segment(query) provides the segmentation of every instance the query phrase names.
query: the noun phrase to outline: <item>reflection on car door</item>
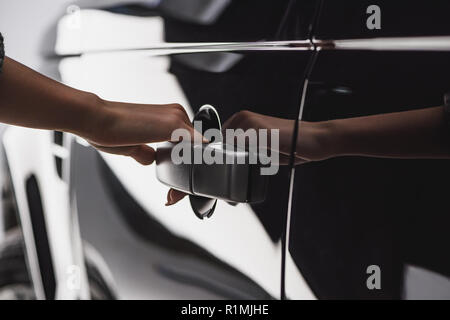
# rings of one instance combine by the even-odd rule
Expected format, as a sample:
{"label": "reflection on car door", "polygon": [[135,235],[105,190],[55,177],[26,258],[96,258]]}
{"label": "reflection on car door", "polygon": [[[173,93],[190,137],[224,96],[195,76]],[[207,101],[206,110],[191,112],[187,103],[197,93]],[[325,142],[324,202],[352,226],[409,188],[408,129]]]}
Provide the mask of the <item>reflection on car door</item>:
{"label": "reflection on car door", "polygon": [[[297,299],[296,276],[290,271],[299,269],[318,298],[354,298],[385,299],[406,297],[403,291],[405,265],[414,264],[449,277],[450,261],[447,253],[449,240],[446,228],[449,222],[449,207],[443,187],[450,177],[448,162],[441,160],[401,160],[354,157],[342,157],[296,167],[290,219],[290,234],[287,260],[292,259],[293,263],[286,272],[286,295]],[[437,1],[430,4],[423,1],[378,1],[382,16],[382,27],[379,31],[366,29],[366,9],[372,1],[346,1],[346,3],[325,0],[315,35],[316,46],[327,46],[319,52],[309,81],[303,115],[303,121],[321,121],[439,106],[443,105],[443,94],[449,91],[450,52],[445,50],[450,38],[430,38],[434,36],[450,35],[450,26],[443,16],[450,11],[447,1]],[[367,286],[368,266],[379,266],[381,274],[381,289],[371,289]],[[353,48],[338,46],[343,43],[336,39],[353,39],[347,43]],[[440,44],[435,48],[430,45],[430,39]],[[394,43],[388,40],[393,37],[398,37]]]}
{"label": "reflection on car door", "polygon": [[[122,52],[116,51],[86,52],[80,57],[65,58],[61,64],[62,77],[68,84],[97,93],[106,99],[144,103],[181,103],[192,116],[204,103],[216,107],[222,122],[239,111],[246,110],[292,120],[292,133],[297,119],[307,67],[310,62],[309,28],[314,12],[315,1],[228,1],[208,18],[197,17],[189,12],[177,12],[176,0],[161,2],[161,6],[150,19],[162,18],[165,33],[163,42],[157,44],[157,49]],[[270,177],[266,200],[260,203],[231,205],[220,200],[214,214],[210,219],[198,220],[186,199],[171,207],[164,206],[168,189],[156,181],[154,168],[141,166],[132,160],[106,154],[100,154],[120,188],[136,205],[128,208],[138,207],[164,230],[200,248],[232,269],[234,273],[214,272],[215,265],[206,269],[192,252],[177,250],[176,255],[188,257],[183,265],[164,265],[165,274],[184,279],[189,285],[206,283],[214,289],[227,287],[233,298],[280,298],[282,294],[282,241],[288,204],[290,167],[281,167],[277,174]],[[294,34],[296,40],[305,40],[305,44],[298,42],[294,46],[284,43],[266,43],[265,40],[286,40]],[[228,44],[209,46],[207,42],[224,42],[246,42],[238,49]],[[312,293],[303,282],[302,298],[312,298]],[[127,217],[132,216],[136,223],[138,217],[130,212],[123,212]],[[175,42],[188,44],[182,47],[172,46]],[[238,283],[229,275],[240,275]],[[291,16],[293,8],[302,10]],[[114,198],[120,202],[122,198],[115,193]],[[202,42],[200,49],[192,44]],[[151,39],[161,39],[157,35]],[[99,46],[100,39],[94,42]]]}

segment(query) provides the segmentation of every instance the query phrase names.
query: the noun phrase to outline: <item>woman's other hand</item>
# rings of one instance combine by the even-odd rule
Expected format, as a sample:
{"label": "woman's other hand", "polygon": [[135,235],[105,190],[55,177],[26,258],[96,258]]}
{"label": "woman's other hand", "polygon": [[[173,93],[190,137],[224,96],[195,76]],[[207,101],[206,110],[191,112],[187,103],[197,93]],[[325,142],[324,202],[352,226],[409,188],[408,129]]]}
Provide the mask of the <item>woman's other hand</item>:
{"label": "woman's other hand", "polygon": [[[240,111],[228,119],[223,125],[223,129],[241,129],[245,131],[249,129],[256,129],[279,130],[279,137],[278,150],[273,150],[272,145],[269,140],[268,147],[274,151],[278,151],[280,156],[280,164],[285,165],[289,163],[289,158],[292,148],[292,137],[294,129],[295,120],[272,117],[248,111]],[[329,158],[332,154],[331,141],[329,133],[332,127],[325,122],[312,122],[300,121],[299,126],[298,135],[295,153],[295,164],[300,164],[311,161],[323,160]]]}

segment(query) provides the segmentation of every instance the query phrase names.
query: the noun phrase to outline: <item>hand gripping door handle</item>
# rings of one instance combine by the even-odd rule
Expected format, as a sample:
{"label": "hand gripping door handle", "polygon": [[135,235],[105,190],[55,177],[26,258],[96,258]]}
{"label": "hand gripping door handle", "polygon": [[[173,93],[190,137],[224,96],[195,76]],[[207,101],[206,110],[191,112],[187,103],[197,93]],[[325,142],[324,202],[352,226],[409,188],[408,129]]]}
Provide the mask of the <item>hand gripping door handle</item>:
{"label": "hand gripping door handle", "polygon": [[[251,203],[264,201],[267,189],[268,177],[260,173],[261,165],[257,163],[250,163],[250,153],[245,150],[241,150],[228,146],[221,141],[199,144],[183,141],[178,144],[166,143],[157,148],[156,171],[158,180],[169,187],[185,192],[190,195],[191,204],[195,213],[199,218],[210,217],[214,210],[217,199],[235,203]],[[223,163],[217,163],[207,164],[202,156],[201,163],[186,163],[176,164],[172,161],[172,154],[176,144],[184,150],[190,150],[192,162],[195,154],[211,154],[218,158],[224,159]],[[205,105],[201,108],[194,118],[194,121],[202,121],[202,134],[208,129],[212,128],[221,129],[220,120],[216,111],[212,106]]]}

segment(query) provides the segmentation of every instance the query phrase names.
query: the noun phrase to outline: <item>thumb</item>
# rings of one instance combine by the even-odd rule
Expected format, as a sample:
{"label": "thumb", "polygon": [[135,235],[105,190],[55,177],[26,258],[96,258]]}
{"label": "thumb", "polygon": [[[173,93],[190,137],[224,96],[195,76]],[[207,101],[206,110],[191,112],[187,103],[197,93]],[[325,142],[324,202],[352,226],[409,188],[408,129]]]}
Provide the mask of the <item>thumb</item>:
{"label": "thumb", "polygon": [[176,190],[174,189],[170,189],[168,192],[167,197],[167,201],[166,206],[169,206],[174,204],[178,202],[184,198],[187,194],[181,191]]}
{"label": "thumb", "polygon": [[152,163],[155,159],[155,151],[152,147],[145,145],[124,146],[114,147],[107,147],[98,145],[94,143],[90,142],[92,146],[101,151],[113,154],[126,156],[130,156],[143,165],[148,165]]}
{"label": "thumb", "polygon": [[151,147],[147,145],[141,145],[134,147],[134,148],[131,153],[130,156],[143,165],[148,165],[154,162],[156,154],[155,150]]}

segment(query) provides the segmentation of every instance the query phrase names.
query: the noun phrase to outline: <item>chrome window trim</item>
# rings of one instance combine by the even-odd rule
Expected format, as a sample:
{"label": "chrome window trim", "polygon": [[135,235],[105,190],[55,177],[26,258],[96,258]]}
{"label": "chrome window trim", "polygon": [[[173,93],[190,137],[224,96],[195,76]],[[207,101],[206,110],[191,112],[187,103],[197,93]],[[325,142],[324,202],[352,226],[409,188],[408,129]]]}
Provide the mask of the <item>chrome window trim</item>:
{"label": "chrome window trim", "polygon": [[450,51],[450,36],[423,36],[419,37],[386,37],[372,38],[350,39],[327,40],[313,39],[312,42],[317,50],[361,50],[384,51]]}
{"label": "chrome window trim", "polygon": [[450,51],[450,36],[426,36],[422,37],[391,37],[348,39],[326,40],[317,39],[307,40],[279,41],[243,42],[222,42],[188,43],[161,43],[146,47],[112,50],[96,50],[81,52],[78,54],[83,54],[113,52],[133,52],[154,55],[164,55],[188,53],[247,51],[296,51],[349,50],[393,51]]}
{"label": "chrome window trim", "polygon": [[[207,52],[215,52],[219,51],[223,52],[238,51],[303,51],[314,50],[314,44],[309,40],[296,40],[292,41],[274,41],[240,42],[220,42],[176,43],[158,43],[152,46],[121,49],[91,50],[76,53],[71,55],[93,54],[97,53],[120,52],[126,52],[147,53],[152,55],[157,54],[165,55],[170,54],[192,53]],[[58,55],[62,57],[67,55]]]}

